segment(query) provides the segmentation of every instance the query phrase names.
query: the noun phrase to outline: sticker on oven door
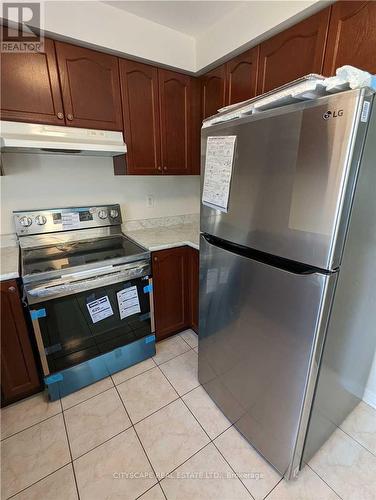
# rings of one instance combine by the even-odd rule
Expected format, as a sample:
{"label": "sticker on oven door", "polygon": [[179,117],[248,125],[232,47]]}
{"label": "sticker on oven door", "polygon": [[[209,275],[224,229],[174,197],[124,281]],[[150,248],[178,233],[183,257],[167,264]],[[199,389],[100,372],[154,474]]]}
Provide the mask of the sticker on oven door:
{"label": "sticker on oven door", "polygon": [[138,294],[137,288],[136,286],[132,286],[117,292],[117,297],[119,308],[120,315],[120,319],[123,319],[134,314],[141,312]]}
{"label": "sticker on oven door", "polygon": [[109,300],[107,295],[105,296],[87,303],[87,307],[93,323],[96,323],[114,314]]}

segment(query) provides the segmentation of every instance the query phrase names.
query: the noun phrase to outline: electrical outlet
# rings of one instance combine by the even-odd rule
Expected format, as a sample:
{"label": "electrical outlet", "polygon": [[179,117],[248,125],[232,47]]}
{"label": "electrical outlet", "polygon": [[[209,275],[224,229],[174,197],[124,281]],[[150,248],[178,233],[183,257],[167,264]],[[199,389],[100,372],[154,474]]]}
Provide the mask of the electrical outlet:
{"label": "electrical outlet", "polygon": [[149,208],[153,208],[154,206],[154,196],[150,194],[148,196],[147,194],[146,202],[146,206]]}

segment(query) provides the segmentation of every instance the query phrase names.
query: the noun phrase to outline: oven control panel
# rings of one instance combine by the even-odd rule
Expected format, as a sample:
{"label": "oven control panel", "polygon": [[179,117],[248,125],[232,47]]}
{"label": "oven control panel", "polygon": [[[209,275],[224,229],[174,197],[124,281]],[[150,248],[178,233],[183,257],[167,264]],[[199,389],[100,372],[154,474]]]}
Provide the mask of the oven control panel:
{"label": "oven control panel", "polygon": [[17,211],[13,212],[14,216],[15,226],[17,235],[29,235],[92,228],[107,226],[121,225],[122,221],[120,206],[116,203],[115,205],[80,207],[57,208],[42,210],[37,210]]}

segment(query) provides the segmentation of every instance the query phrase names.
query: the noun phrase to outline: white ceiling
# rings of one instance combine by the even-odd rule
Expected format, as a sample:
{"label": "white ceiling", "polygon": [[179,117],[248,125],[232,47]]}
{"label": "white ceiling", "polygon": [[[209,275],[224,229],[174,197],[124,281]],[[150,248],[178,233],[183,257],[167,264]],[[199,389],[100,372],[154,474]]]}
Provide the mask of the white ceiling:
{"label": "white ceiling", "polygon": [[114,7],[181,32],[191,36],[197,37],[222,18],[227,14],[246,2],[242,1],[203,1],[205,0],[177,1],[172,0],[164,1],[144,1],[140,0],[128,1],[117,0],[103,2]]}

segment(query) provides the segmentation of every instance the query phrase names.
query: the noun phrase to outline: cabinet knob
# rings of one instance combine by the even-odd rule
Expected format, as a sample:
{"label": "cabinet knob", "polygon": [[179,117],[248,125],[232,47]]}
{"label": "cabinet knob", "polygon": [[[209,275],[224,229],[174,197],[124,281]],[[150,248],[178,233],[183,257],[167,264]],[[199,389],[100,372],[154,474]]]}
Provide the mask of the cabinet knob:
{"label": "cabinet knob", "polygon": [[167,171],[167,166],[164,166],[163,169],[165,171]]}
{"label": "cabinet knob", "polygon": [[10,293],[14,293],[16,292],[16,288],[14,286],[10,286],[8,289],[8,290]]}
{"label": "cabinet knob", "polygon": [[162,171],[162,167],[159,166],[158,169],[160,171]]}
{"label": "cabinet knob", "polygon": [[159,260],[158,259],[155,255],[154,260],[155,262]]}
{"label": "cabinet knob", "polygon": [[58,112],[57,115],[58,119],[62,120],[64,118],[64,114],[62,112]]}
{"label": "cabinet knob", "polygon": [[73,119],[73,115],[71,114],[67,114],[67,119],[70,121],[74,120]]}

